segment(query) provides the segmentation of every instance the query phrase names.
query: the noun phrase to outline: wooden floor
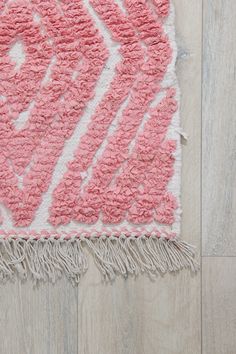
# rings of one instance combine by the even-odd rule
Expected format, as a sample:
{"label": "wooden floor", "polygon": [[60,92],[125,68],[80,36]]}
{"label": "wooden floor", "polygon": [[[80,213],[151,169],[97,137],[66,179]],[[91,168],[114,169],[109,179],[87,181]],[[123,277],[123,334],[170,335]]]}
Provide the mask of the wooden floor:
{"label": "wooden floor", "polygon": [[90,269],[78,288],[74,288],[64,279],[54,286],[46,284],[36,288],[29,282],[3,285],[0,289],[0,354],[7,354],[201,354],[236,354],[236,177],[236,104],[235,66],[236,60],[236,1],[232,0],[198,0],[175,0],[177,37],[179,49],[177,69],[182,95],[181,115],[183,128],[189,135],[188,143],[183,143],[183,238],[196,245],[202,252],[202,270],[194,277],[188,272],[181,272],[178,276],[168,275],[153,282],[145,277],[127,280],[119,279],[113,284],[103,284],[100,275],[91,262]]}

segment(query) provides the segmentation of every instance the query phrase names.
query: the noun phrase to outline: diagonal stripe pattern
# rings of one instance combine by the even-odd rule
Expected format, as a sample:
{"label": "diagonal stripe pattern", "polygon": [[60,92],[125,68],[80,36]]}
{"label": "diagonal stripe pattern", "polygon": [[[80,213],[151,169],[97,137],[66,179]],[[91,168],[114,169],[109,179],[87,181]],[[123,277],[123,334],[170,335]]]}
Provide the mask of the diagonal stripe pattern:
{"label": "diagonal stripe pattern", "polygon": [[[26,228],[32,225],[46,194],[51,196],[45,224],[55,227],[75,222],[79,225],[101,223],[105,225],[128,223],[132,225],[159,224],[169,227],[175,222],[175,214],[179,206],[178,195],[168,189],[175,174],[175,153],[178,146],[178,137],[173,132],[173,121],[178,109],[178,101],[174,81],[167,82],[173,60],[173,50],[165,27],[170,14],[170,4],[168,0],[80,0],[76,1],[62,0],[17,0],[4,3],[0,8],[0,159],[0,201],[4,212],[14,226]],[[112,71],[104,91],[86,120],[85,114],[99,89],[99,83],[113,50],[113,45],[117,50],[118,60]],[[24,54],[20,65],[11,55],[15,45],[20,45]],[[66,152],[69,145],[74,155],[60,166],[60,157]],[[111,39],[110,48],[104,37],[105,31]],[[56,171],[60,173],[57,184],[53,184]]]}

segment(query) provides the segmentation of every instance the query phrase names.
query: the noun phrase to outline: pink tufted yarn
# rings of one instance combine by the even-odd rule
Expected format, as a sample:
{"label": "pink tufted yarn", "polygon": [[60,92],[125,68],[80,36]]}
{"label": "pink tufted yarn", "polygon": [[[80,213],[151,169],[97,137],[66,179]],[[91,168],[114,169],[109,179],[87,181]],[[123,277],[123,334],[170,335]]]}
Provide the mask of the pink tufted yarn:
{"label": "pink tufted yarn", "polygon": [[[126,1],[127,9],[130,13],[123,30],[126,41],[133,42],[133,36],[132,32],[126,32],[129,27],[129,20],[133,24],[134,28],[139,30],[140,38],[146,46],[147,59],[141,66],[132,90],[131,98],[123,114],[116,131],[110,138],[105,150],[102,156],[95,165],[92,177],[81,196],[76,201],[76,197],[79,193],[79,183],[76,187],[72,184],[65,183],[67,179],[79,181],[79,172],[83,171],[81,151],[79,152],[70,166],[65,178],[54,193],[54,198],[50,221],[55,224],[62,223],[67,223],[73,218],[81,222],[93,223],[97,221],[99,213],[104,202],[103,197],[112,179],[115,172],[128,156],[129,152],[128,146],[135,136],[143,116],[151,102],[160,88],[159,84],[165,73],[171,58],[171,50],[166,36],[164,35],[161,24],[157,22],[145,2],[133,1]],[[102,18],[106,19],[112,30],[112,24],[115,31],[122,31],[121,24],[126,22],[124,16],[120,19],[117,12],[117,6],[107,0],[103,2],[92,0],[91,2]],[[116,218],[105,218],[104,222],[113,223]],[[113,25],[113,21],[119,21],[119,27]],[[89,156],[89,152],[84,153],[85,158]],[[84,148],[89,150],[89,145],[86,144]],[[87,136],[85,136],[83,141],[87,141]],[[112,86],[109,93],[113,92]],[[147,18],[148,22],[142,21]],[[72,209],[69,214],[68,209]],[[87,164],[83,167],[88,168]],[[67,205],[64,204],[67,199]],[[68,196],[72,197],[71,201]],[[110,7],[107,6],[108,2]]]}
{"label": "pink tufted yarn", "polygon": [[170,6],[170,1],[168,0],[152,0],[155,7],[158,15],[161,17],[165,17],[169,14]]}
{"label": "pink tufted yarn", "polygon": [[[76,212],[76,198],[79,192],[81,179],[80,172],[86,171],[92,161],[97,149],[102,143],[122,101],[126,98],[133,84],[142,63],[144,54],[134,31],[125,17],[112,0],[99,1],[91,0],[92,3],[112,33],[114,39],[121,43],[120,53],[123,58],[116,68],[116,75],[112,81],[109,89],[105,94],[103,98],[92,117],[91,122],[86,133],[82,138],[75,153],[74,160],[68,165],[68,171],[59,185],[53,194],[53,204],[51,210],[51,214],[50,221],[55,224],[69,222]],[[90,209],[90,205],[86,208]]]}
{"label": "pink tufted yarn", "polygon": [[[62,0],[59,6],[57,0],[18,0],[8,4],[0,14],[0,51],[3,59],[0,63],[0,200],[9,211],[16,227],[29,227],[34,221],[45,194],[49,190],[59,159],[71,138],[75,141],[73,149],[73,157],[51,191],[52,195],[49,211],[48,222],[55,227],[69,224],[73,221],[85,224],[93,224],[100,220],[104,224],[118,224],[126,221],[132,224],[147,224],[155,222],[171,226],[175,220],[175,211],[179,206],[176,197],[167,188],[174,174],[176,140],[168,137],[168,131],[178,107],[176,99],[176,89],[170,86],[163,87],[163,83],[173,56],[169,38],[165,31],[164,23],[170,11],[169,1],[155,0],[149,3],[145,0],[125,0],[121,3],[110,0],[90,0],[89,7],[82,1]],[[118,48],[120,60],[115,67],[114,74],[91,115],[85,129],[78,139],[73,135],[89,102],[93,100],[100,77],[103,73],[110,53],[101,31],[107,31],[112,41]],[[23,48],[25,58],[18,69],[11,55],[11,50],[19,41]],[[16,123],[23,111],[28,113],[27,119],[18,129]],[[155,100],[159,93],[163,98],[155,105]],[[20,187],[18,176],[22,176]]]}
{"label": "pink tufted yarn", "polygon": [[[111,222],[116,223],[121,221],[124,217],[126,210],[129,214],[129,220],[136,224],[147,223],[153,220],[153,214],[152,209],[161,204],[162,195],[166,190],[166,186],[173,174],[173,158],[172,153],[175,146],[174,142],[167,140],[168,144],[163,143],[169,123],[177,107],[177,103],[174,99],[175,91],[170,89],[165,97],[156,108],[151,110],[151,116],[144,126],[143,133],[138,136],[136,144],[128,161],[124,166],[121,173],[116,179],[113,188],[107,188],[102,198],[102,209],[104,212],[104,222]],[[160,182],[158,171],[162,170],[162,179]],[[143,192],[138,189],[139,185],[144,185]],[[166,218],[165,223],[171,224],[172,220]],[[173,214],[174,208],[171,208]]]}
{"label": "pink tufted yarn", "polygon": [[12,0],[6,1],[0,0],[0,238],[0,280],[14,279],[15,273],[25,280],[29,273],[37,284],[40,279],[54,282],[64,274],[76,285],[88,267],[88,250],[105,279],[114,279],[117,274],[124,276],[146,272],[151,275],[155,273],[175,272],[183,268],[198,269],[193,247],[180,239],[180,174],[181,156],[179,114],[179,92],[175,72],[176,48],[175,43],[173,7],[169,0]]}
{"label": "pink tufted yarn", "polygon": [[[54,80],[46,88],[42,87],[42,92],[39,98],[39,104],[40,108],[36,107],[33,111],[39,115],[40,120],[36,119],[36,126],[32,128],[29,121],[29,127],[20,131],[20,138],[15,138],[13,128],[10,124],[6,106],[9,104],[7,91],[4,86],[2,90],[7,97],[7,101],[2,102],[5,120],[0,125],[0,131],[6,132],[7,137],[13,142],[11,147],[14,152],[15,159],[20,158],[20,173],[25,155],[21,158],[21,151],[31,151],[31,145],[27,138],[28,128],[30,132],[30,137],[36,145],[32,169],[24,176],[23,185],[23,192],[17,188],[17,181],[13,173],[7,165],[4,159],[14,157],[7,151],[8,147],[5,140],[1,140],[3,155],[0,190],[0,197],[11,211],[16,226],[25,226],[31,223],[36,209],[40,204],[43,192],[47,191],[55,165],[64,145],[66,139],[70,137],[82,113],[86,103],[93,95],[93,90],[97,79],[105,63],[107,56],[107,51],[89,16],[80,1],[72,4],[68,1],[63,1],[64,11],[68,13],[66,23],[56,9],[56,1],[43,1],[33,0],[35,10],[39,12],[45,20],[45,24],[48,28],[50,35],[54,36],[56,45],[54,49],[55,54],[58,58],[58,63],[51,76]],[[3,38],[11,26],[11,22],[7,16],[12,20],[12,12],[20,15],[24,14],[25,8],[29,11],[28,2],[24,1],[18,1],[12,5],[6,14],[1,16],[8,26],[0,31]],[[83,55],[83,64],[80,74],[80,82],[71,81],[72,70],[78,63],[78,49]],[[45,134],[38,145],[37,143],[45,127],[47,131]],[[61,102],[61,93],[63,93],[65,103]],[[74,26],[72,31],[70,27],[70,22]],[[36,38],[35,46],[39,45]],[[38,137],[35,139],[34,131]],[[7,83],[8,76],[4,79]],[[6,44],[2,44],[3,50]],[[24,39],[26,34],[22,33]],[[32,69],[33,63],[30,63]]]}

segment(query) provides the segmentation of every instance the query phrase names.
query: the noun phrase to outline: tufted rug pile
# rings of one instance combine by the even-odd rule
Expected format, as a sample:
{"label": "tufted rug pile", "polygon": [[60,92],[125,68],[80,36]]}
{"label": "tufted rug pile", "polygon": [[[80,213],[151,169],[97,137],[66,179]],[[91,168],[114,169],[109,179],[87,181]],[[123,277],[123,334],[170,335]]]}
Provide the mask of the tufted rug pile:
{"label": "tufted rug pile", "polygon": [[152,274],[189,268],[194,271],[197,267],[193,247],[180,239],[180,186],[181,158],[179,108],[179,92],[175,72],[176,51],[173,7],[169,0],[0,0],[0,211],[1,217],[0,246],[0,274],[2,280],[12,279],[17,275],[23,278],[30,276],[35,280],[55,280],[64,274],[75,284],[88,267],[89,252],[105,278],[112,279],[118,274],[125,276],[145,272]]}

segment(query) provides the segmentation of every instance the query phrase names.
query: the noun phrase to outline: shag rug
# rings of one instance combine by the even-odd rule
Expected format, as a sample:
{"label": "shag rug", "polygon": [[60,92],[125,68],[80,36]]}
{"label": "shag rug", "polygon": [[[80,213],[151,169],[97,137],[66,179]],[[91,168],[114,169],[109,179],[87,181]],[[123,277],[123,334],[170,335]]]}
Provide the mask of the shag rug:
{"label": "shag rug", "polygon": [[179,110],[179,92],[175,72],[176,53],[173,5],[167,0],[0,0],[0,204],[1,220],[0,243],[0,272],[2,280],[10,279],[18,275],[23,278],[31,275],[34,280],[55,280],[64,274],[74,283],[78,282],[82,274],[87,270],[89,252],[105,278],[113,279],[118,273],[124,276],[146,272],[152,274],[189,268],[194,271],[197,267],[193,247],[180,239],[180,186],[181,158]]}

